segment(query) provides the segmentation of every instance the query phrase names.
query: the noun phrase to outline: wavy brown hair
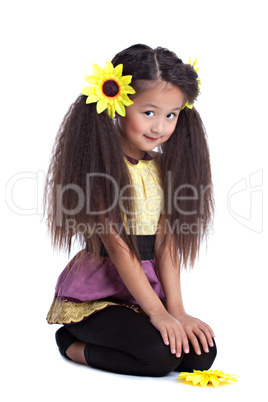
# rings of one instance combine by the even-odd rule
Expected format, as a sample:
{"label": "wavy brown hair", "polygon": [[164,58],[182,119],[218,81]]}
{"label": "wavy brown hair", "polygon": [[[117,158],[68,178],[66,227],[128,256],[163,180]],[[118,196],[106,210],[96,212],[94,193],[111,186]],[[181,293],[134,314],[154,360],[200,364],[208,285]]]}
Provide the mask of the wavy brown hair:
{"label": "wavy brown hair", "polygon": [[[121,137],[117,124],[109,118],[106,112],[98,115],[95,104],[85,104],[86,96],[80,95],[70,108],[63,120],[57,135],[52,154],[45,187],[44,202],[49,230],[54,247],[67,249],[70,253],[73,233],[77,233],[82,245],[87,241],[89,251],[99,256],[102,244],[98,228],[103,228],[103,223],[111,224],[136,257],[140,259],[136,243],[131,228],[127,223],[123,211],[135,211],[133,189],[121,146]],[[213,199],[209,153],[205,130],[200,117],[195,108],[191,109],[185,107],[180,113],[176,127],[168,141],[161,145],[156,160],[162,183],[164,196],[165,230],[166,234],[163,245],[170,244],[173,256],[179,252],[180,262],[185,266],[194,264],[203,238],[208,234],[213,214]],[[134,45],[117,54],[112,61],[113,65],[123,64],[123,75],[132,75],[132,85],[139,95],[148,84],[161,81],[177,86],[183,93],[185,102],[193,103],[199,92],[197,74],[191,65],[183,63],[173,52],[161,47],[153,49],[145,45]],[[121,188],[126,189],[121,204],[115,201]],[[130,234],[126,231],[127,226]]]}

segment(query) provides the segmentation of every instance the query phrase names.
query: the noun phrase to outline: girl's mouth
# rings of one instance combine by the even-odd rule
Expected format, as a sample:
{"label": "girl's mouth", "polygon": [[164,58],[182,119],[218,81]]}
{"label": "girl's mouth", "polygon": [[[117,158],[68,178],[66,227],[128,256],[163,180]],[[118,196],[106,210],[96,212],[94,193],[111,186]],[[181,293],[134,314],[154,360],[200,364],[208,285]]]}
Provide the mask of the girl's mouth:
{"label": "girl's mouth", "polygon": [[155,141],[159,139],[158,138],[148,137],[150,136],[144,135],[147,139],[151,141]]}

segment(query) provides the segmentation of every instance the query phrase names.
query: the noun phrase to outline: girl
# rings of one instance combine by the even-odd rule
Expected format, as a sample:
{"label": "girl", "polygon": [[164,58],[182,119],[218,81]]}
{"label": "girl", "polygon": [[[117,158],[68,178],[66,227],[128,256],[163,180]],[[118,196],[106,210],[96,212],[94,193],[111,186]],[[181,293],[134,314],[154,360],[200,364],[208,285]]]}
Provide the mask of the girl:
{"label": "girl", "polygon": [[193,104],[199,92],[199,80],[195,67],[184,63],[172,52],[163,48],[153,49],[144,45],[134,45],[116,55],[111,63],[107,61],[104,71],[97,65],[93,66],[94,75],[85,77],[91,86],[85,88],[66,114],[57,136],[48,173],[45,192],[49,228],[54,247],[70,251],[73,234],[79,240],[83,248],[71,261],[59,277],[54,300],[47,317],[49,323],[64,324],[55,334],[60,353],[73,361],[117,373],[146,376],[162,376],[174,371],[208,370],[217,355],[213,331],[206,323],[187,314],[184,309],[180,284],[180,268],[195,264],[201,241],[206,236],[212,219],[213,203],[209,154],[204,129],[200,117]]}

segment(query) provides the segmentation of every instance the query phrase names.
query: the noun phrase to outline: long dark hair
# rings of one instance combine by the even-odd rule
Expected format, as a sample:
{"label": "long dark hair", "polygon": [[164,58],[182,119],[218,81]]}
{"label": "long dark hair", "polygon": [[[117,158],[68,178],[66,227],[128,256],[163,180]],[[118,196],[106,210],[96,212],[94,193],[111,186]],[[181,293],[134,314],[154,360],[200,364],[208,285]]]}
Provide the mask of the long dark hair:
{"label": "long dark hair", "polygon": [[[125,165],[124,155],[120,143],[120,134],[115,122],[108,117],[107,113],[97,114],[95,104],[85,104],[86,96],[80,95],[70,108],[63,120],[56,138],[47,177],[44,199],[48,215],[47,219],[53,245],[70,251],[72,243],[72,235],[77,232],[82,244],[89,233],[87,241],[89,250],[98,256],[102,245],[98,228],[103,227],[103,221],[111,224],[136,257],[140,259],[134,236],[130,226],[128,227],[123,210],[134,211],[135,206],[132,200],[134,195],[130,177]],[[195,108],[189,109],[185,107],[180,113],[174,133],[160,148],[156,160],[164,192],[164,207],[166,236],[163,245],[170,244],[173,258],[178,251],[181,265],[193,265],[198,254],[201,240],[207,235],[213,214],[213,199],[209,153],[205,131],[200,117]],[[173,52],[161,47],[153,49],[145,45],[134,45],[117,54],[112,61],[113,65],[123,64],[123,75],[132,75],[132,85],[138,94],[142,91],[148,82],[159,81],[170,83],[180,88],[184,94],[185,102],[193,103],[199,92],[197,74],[191,65],[183,63]],[[114,202],[117,192],[120,188],[125,188],[124,197],[120,204]]]}

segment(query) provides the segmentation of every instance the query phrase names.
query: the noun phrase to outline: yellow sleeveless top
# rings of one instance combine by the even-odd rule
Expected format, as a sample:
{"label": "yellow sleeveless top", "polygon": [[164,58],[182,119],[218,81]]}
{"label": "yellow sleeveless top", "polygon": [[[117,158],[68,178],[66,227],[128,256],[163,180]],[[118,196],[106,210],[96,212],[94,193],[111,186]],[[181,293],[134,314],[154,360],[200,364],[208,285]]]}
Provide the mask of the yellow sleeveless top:
{"label": "yellow sleeveless top", "polygon": [[163,193],[155,160],[147,160],[143,159],[132,163],[132,159],[125,157],[126,164],[130,172],[135,191],[136,213],[132,218],[134,234],[139,235],[152,235],[156,233],[162,208],[163,198]]}

